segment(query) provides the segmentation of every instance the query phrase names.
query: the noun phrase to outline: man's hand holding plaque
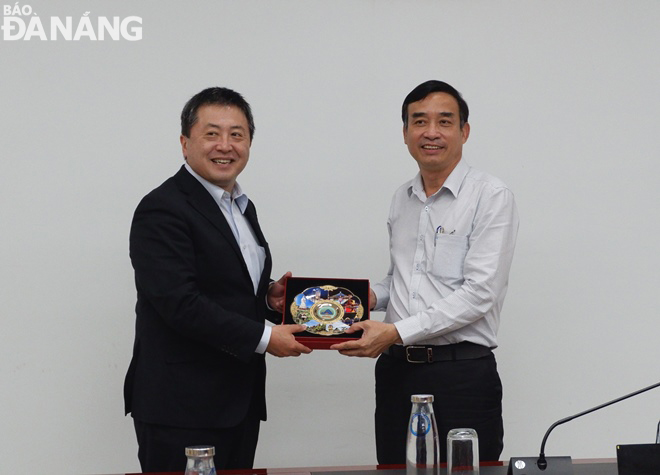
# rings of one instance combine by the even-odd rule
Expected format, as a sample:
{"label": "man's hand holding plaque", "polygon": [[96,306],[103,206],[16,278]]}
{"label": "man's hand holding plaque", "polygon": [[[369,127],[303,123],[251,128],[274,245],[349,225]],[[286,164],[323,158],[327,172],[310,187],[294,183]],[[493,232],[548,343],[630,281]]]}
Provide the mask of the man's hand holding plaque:
{"label": "man's hand holding plaque", "polygon": [[395,343],[402,343],[398,332],[393,324],[375,321],[356,322],[350,329],[345,330],[347,334],[353,333],[362,330],[363,332],[361,339],[348,341],[330,346],[330,349],[339,351],[342,354],[348,356],[367,357],[376,358],[388,348]]}

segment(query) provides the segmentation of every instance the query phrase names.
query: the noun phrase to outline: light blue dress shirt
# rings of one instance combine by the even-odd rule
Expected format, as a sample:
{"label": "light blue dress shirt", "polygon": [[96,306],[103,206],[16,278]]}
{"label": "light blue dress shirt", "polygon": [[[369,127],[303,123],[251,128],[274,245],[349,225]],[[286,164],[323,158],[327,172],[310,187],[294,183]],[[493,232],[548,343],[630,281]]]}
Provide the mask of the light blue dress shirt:
{"label": "light blue dress shirt", "polygon": [[[262,273],[264,268],[266,255],[264,248],[260,246],[252,228],[244,214],[248,204],[249,199],[243,192],[239,184],[235,183],[231,193],[218,186],[211,183],[195,172],[186,162],[185,167],[205,188],[217,203],[232,231],[250,274],[255,294],[256,295]],[[264,353],[270,340],[271,328],[266,324],[264,332],[255,352]]]}

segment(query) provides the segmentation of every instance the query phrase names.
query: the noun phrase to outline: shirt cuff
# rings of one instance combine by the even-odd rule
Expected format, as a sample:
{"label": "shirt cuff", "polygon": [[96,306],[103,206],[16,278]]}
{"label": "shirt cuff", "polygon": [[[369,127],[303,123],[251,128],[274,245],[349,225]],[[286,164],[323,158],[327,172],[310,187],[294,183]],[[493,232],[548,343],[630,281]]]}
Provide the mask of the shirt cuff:
{"label": "shirt cuff", "polygon": [[376,304],[373,310],[376,311],[382,311],[386,310],[389,302],[389,289],[386,289],[382,284],[377,284],[372,287],[372,289],[376,297]]}
{"label": "shirt cuff", "polygon": [[[420,329],[416,318],[411,317],[395,322],[394,324],[398,332],[404,346],[407,345],[413,344],[421,339],[420,336]],[[423,335],[423,331],[421,334]]]}
{"label": "shirt cuff", "polygon": [[271,336],[272,328],[268,325],[264,325],[264,331],[262,335],[261,339],[258,345],[255,350],[255,353],[264,354],[267,348]]}

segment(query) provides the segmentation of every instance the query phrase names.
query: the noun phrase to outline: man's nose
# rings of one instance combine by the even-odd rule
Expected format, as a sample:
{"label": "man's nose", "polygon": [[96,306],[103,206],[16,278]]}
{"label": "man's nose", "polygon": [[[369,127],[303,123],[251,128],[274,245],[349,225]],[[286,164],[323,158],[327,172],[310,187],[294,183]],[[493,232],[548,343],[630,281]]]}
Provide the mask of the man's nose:
{"label": "man's nose", "polygon": [[424,132],[425,137],[432,138],[436,138],[440,136],[440,128],[437,124],[433,123],[430,123]]}
{"label": "man's nose", "polygon": [[216,149],[220,151],[228,151],[231,149],[231,145],[228,137],[220,136],[217,141],[216,144]]}

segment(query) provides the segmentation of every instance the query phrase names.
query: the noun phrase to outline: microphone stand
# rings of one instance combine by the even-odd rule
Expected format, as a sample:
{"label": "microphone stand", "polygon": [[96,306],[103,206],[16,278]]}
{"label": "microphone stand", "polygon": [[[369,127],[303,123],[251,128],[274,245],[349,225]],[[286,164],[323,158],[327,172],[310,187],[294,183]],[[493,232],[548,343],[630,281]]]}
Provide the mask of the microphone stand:
{"label": "microphone stand", "polygon": [[551,425],[543,437],[539,457],[512,457],[509,462],[508,475],[521,474],[521,475],[532,474],[559,475],[572,474],[572,465],[571,458],[566,456],[550,457],[553,465],[548,469],[548,461],[545,455],[545,446],[548,436],[554,428],[560,425],[582,416],[606,407],[655,388],[660,386],[660,382],[652,385],[579,413],[559,420]]}
{"label": "microphone stand", "polygon": [[539,468],[543,470],[547,467],[547,462],[545,456],[545,445],[550,432],[556,427],[562,424],[570,421],[574,419],[598,410],[642,393],[660,386],[660,382],[655,384],[605,403],[598,406],[560,420],[551,425],[545,434],[542,441],[538,463]]}

